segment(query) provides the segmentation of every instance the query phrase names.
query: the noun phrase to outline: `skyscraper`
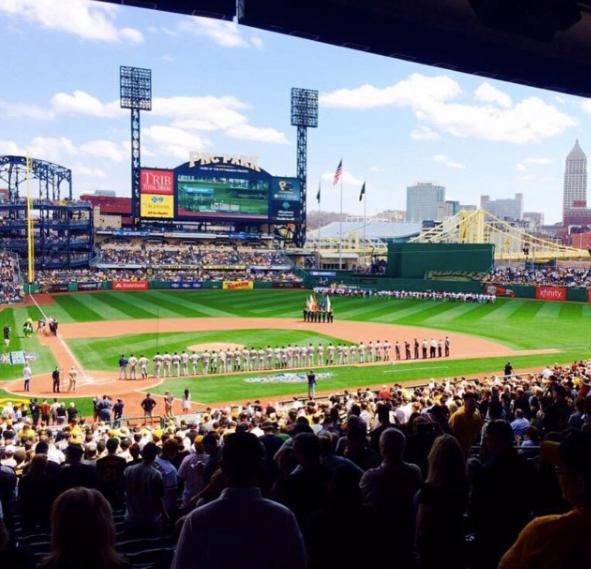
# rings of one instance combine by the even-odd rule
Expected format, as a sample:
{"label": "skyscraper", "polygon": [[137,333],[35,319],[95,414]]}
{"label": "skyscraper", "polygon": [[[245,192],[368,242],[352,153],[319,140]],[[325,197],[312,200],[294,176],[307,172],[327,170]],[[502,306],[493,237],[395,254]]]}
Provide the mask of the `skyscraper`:
{"label": "skyscraper", "polygon": [[587,182],[587,159],[585,154],[581,148],[577,139],[573,148],[568,155],[566,160],[564,180],[563,203],[563,220],[569,217],[570,210],[582,209],[586,208]]}
{"label": "skyscraper", "polygon": [[406,214],[406,221],[417,222],[428,220],[439,220],[442,215],[442,206],[445,206],[445,188],[431,183],[417,183],[416,185],[407,187]]}

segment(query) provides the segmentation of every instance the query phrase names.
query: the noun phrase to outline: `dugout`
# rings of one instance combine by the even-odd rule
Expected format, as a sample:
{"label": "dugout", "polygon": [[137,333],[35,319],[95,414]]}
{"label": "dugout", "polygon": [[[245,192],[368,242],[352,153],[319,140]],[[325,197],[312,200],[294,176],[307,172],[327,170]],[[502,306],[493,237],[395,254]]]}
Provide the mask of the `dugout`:
{"label": "dugout", "polygon": [[389,242],[388,247],[386,276],[394,278],[419,279],[432,278],[442,278],[449,279],[466,277],[490,272],[494,263],[494,245],[490,244],[422,243],[409,243]]}

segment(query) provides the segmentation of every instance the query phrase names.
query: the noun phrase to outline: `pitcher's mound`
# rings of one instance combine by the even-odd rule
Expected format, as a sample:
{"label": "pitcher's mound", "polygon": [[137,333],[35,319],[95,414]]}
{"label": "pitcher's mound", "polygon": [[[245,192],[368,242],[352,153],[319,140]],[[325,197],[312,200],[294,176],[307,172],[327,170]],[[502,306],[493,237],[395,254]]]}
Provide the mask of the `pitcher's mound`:
{"label": "pitcher's mound", "polygon": [[225,351],[238,349],[242,350],[245,346],[237,343],[217,342],[211,343],[203,343],[191,345],[186,348],[190,351],[201,352],[206,351],[219,351],[223,350]]}

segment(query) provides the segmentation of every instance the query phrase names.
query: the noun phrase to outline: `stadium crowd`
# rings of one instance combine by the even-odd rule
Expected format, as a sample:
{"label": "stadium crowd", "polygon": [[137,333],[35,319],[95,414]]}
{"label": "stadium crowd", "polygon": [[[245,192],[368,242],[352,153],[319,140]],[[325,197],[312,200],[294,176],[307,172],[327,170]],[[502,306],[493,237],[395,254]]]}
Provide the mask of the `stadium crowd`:
{"label": "stadium crowd", "polygon": [[495,295],[480,293],[447,292],[429,291],[384,290],[365,289],[352,286],[338,285],[329,285],[331,286],[316,287],[313,289],[316,294],[336,296],[359,297],[372,297],[402,299],[414,299],[444,301],[487,303],[494,303],[496,299]]}
{"label": "stadium crowd", "polygon": [[18,302],[22,300],[22,287],[19,282],[17,262],[13,254],[1,250],[0,255],[0,304],[4,304]]}
{"label": "stadium crowd", "polygon": [[535,269],[520,267],[496,267],[486,279],[487,282],[502,284],[554,285],[569,287],[587,287],[591,286],[591,268],[561,267],[557,267],[539,268]]}
{"label": "stadium crowd", "polygon": [[[591,543],[588,538],[591,512],[591,361],[543,368],[539,373],[515,377],[508,362],[502,375],[477,380],[453,379],[417,387],[400,385],[347,392],[317,401],[296,400],[284,405],[254,401],[235,408],[212,408],[186,422],[169,422],[162,427],[110,425],[95,416],[93,421],[76,417],[62,425],[47,425],[36,400],[1,418],[0,425],[0,500],[5,521],[0,531],[0,565],[17,569],[27,566],[27,548],[43,559],[42,567],[109,569],[145,560],[167,567],[174,550],[173,569],[228,567],[292,568],[341,567],[427,568],[447,566],[491,569],[581,567],[591,564]],[[151,411],[161,405],[148,395]]]}

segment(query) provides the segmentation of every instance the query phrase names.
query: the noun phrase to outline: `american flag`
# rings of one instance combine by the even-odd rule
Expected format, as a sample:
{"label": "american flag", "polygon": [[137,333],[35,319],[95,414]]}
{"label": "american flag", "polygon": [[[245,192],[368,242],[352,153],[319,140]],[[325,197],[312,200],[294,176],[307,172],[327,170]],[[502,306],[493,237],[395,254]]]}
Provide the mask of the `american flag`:
{"label": "american flag", "polygon": [[333,181],[333,185],[337,184],[341,178],[342,174],[342,159],[341,159],[338,165],[334,175]]}

